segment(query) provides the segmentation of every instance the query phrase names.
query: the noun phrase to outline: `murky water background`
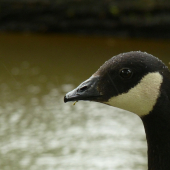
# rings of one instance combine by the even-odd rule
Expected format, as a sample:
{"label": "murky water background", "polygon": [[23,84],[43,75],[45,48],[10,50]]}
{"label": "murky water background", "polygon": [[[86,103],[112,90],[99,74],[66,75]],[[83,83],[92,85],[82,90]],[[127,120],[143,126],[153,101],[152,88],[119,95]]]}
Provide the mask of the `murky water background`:
{"label": "murky water background", "polygon": [[136,115],[111,107],[96,103],[86,102],[78,102],[74,107],[72,103],[63,104],[63,98],[64,94],[76,87],[79,83],[92,75],[106,60],[119,53],[134,50],[146,51],[160,58],[168,64],[170,60],[170,42],[166,41],[117,39],[105,37],[85,37],[57,35],[24,35],[0,34],[0,43],[0,170],[144,170],[147,166],[145,134],[142,123]]}

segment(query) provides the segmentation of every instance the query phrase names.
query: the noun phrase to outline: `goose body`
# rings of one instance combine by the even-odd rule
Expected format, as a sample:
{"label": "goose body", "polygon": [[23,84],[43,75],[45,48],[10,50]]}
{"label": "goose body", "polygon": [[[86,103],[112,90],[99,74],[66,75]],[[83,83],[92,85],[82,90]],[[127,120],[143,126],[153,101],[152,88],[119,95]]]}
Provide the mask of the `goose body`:
{"label": "goose body", "polygon": [[167,67],[162,61],[152,55],[138,51],[120,54],[113,57],[106,62],[87,80],[80,84],[77,88],[70,92],[65,95],[64,100],[65,102],[82,100],[93,101],[103,103],[115,107],[130,111],[138,115],[141,119],[144,125],[148,147],[148,170],[170,170],[170,73]]}

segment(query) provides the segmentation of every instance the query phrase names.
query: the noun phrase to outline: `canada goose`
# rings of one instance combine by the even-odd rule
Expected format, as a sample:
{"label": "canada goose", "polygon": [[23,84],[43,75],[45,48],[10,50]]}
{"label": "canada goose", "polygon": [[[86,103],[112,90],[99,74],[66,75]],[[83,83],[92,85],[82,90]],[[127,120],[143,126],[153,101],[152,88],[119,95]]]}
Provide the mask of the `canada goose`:
{"label": "canada goose", "polygon": [[170,73],[168,69],[162,61],[152,55],[145,52],[135,51],[137,52],[131,52],[120,54],[110,59],[106,62],[87,80],[80,84],[77,88],[70,92],[66,94],[64,98],[64,102],[72,101],[85,100],[99,102],[126,110],[130,111],[138,115],[141,119],[144,125],[148,147],[148,170],[170,170]]}

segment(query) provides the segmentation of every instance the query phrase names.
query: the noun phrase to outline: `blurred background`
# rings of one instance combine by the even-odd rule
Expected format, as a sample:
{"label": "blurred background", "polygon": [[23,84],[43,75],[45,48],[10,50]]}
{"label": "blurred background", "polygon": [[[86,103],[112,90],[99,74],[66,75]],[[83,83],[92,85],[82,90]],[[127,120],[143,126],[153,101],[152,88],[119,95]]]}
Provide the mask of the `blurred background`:
{"label": "blurred background", "polygon": [[90,76],[108,59],[117,54],[125,52],[138,50],[150,53],[160,58],[167,65],[169,65],[170,59],[170,2],[167,0],[131,0],[127,1],[123,0],[0,0],[0,170],[142,170],[147,169],[147,149],[145,135],[141,120],[134,114],[111,107],[96,103],[86,102],[78,102],[73,107],[73,103],[64,104],[63,99],[64,95]]}

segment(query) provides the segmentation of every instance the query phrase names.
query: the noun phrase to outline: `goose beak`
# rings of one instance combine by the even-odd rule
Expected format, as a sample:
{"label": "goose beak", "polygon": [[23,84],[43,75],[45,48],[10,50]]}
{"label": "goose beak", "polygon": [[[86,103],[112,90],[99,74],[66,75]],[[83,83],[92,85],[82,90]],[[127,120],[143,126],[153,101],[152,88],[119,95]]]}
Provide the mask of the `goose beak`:
{"label": "goose beak", "polygon": [[83,100],[94,101],[98,100],[96,99],[101,96],[100,92],[98,90],[99,76],[93,76],[91,77],[82,83],[76,88],[73,90],[69,92],[65,95],[64,100],[65,103],[71,101],[76,101]]}

